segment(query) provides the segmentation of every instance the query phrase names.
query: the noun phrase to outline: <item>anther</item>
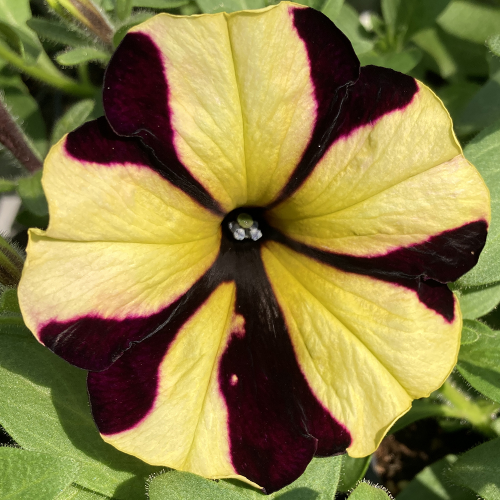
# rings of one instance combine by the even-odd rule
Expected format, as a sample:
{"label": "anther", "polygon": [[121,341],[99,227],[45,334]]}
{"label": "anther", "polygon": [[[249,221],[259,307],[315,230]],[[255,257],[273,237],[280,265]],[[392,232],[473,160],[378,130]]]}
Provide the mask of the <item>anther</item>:
{"label": "anther", "polygon": [[236,240],[241,241],[245,239],[250,239],[254,241],[259,240],[262,236],[262,232],[258,228],[258,223],[249,215],[245,213],[242,213],[237,216],[237,221],[232,221],[228,223],[228,227]]}

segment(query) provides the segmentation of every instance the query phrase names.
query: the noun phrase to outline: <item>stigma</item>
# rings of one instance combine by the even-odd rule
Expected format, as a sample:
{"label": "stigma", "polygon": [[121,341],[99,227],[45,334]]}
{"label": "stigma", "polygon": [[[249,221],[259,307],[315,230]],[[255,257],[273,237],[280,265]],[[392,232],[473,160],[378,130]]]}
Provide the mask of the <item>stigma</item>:
{"label": "stigma", "polygon": [[258,240],[262,237],[262,233],[259,229],[258,222],[253,220],[253,219],[249,214],[245,213],[241,213],[237,216],[236,221],[232,221],[227,224],[235,240],[241,241],[245,239],[250,239],[254,241]]}

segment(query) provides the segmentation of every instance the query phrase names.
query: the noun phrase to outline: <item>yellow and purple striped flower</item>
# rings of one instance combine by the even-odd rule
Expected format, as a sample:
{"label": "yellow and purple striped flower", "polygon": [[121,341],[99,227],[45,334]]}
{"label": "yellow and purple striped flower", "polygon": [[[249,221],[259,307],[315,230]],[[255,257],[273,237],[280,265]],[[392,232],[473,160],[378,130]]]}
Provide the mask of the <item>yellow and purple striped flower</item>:
{"label": "yellow and purple striped flower", "polygon": [[412,399],[427,396],[442,384],[455,364],[460,342],[461,316],[457,300],[446,285],[474,266],[485,241],[490,215],[488,190],[474,167],[467,162],[454,135],[449,115],[431,90],[412,78],[388,69],[360,65],[348,40],[327,18],[312,9],[285,2],[260,11],[181,17],[161,14],[132,29],[117,50],[105,74],[104,116],[69,134],[50,151],[42,179],[51,212],[48,231],[32,230],[19,295],[25,321],[40,342],[74,365],[89,370],[88,386],[93,415],[105,441],[150,463],[190,471],[210,478],[237,477],[273,492],[298,478],[314,455],[327,456],[347,451],[355,458],[372,453],[393,422],[410,408]]}

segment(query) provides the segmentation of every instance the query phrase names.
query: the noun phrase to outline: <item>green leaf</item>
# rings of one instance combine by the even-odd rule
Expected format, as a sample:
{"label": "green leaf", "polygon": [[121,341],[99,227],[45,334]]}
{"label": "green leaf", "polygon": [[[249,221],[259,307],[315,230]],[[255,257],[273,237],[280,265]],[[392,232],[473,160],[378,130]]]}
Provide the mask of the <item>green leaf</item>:
{"label": "green leaf", "polygon": [[81,487],[78,485],[74,484],[69,486],[53,499],[56,500],[103,500],[110,499],[110,497],[105,496],[93,491],[88,490]]}
{"label": "green leaf", "polygon": [[450,0],[400,0],[398,3],[398,9],[396,21],[396,25],[399,31],[401,31],[405,39],[407,40],[420,31],[434,25],[436,19],[444,10],[450,2]]}
{"label": "green leaf", "polygon": [[463,319],[475,319],[485,315],[494,309],[500,302],[500,283],[496,283],[487,287],[475,287],[463,290],[459,298]]}
{"label": "green leaf", "polygon": [[388,495],[386,491],[381,487],[377,487],[369,484],[365,482],[361,482],[354,490],[348,498],[351,500],[390,500],[392,497]]}
{"label": "green leaf", "polygon": [[461,456],[452,467],[449,476],[455,482],[471,489],[479,495],[485,500],[500,500],[500,438],[498,438],[482,444],[474,448]]}
{"label": "green leaf", "polygon": [[143,8],[165,9],[165,10],[178,8],[184,6],[188,4],[190,0],[133,0],[133,6]]}
{"label": "green leaf", "polygon": [[434,26],[416,33],[411,40],[423,50],[428,53],[435,62],[436,66],[436,71],[444,78],[448,78],[455,75],[477,77],[483,78],[488,75],[489,68],[485,57],[487,52],[486,46],[482,43],[481,45],[467,41],[447,33],[438,26]]}
{"label": "green leaf", "polygon": [[17,186],[17,182],[12,180],[4,179],[0,178],[0,193],[7,193],[11,192],[15,190]]}
{"label": "green leaf", "polygon": [[493,125],[500,115],[500,70],[487,81],[469,101],[458,118],[456,125],[457,133],[465,135],[477,132],[488,126]]}
{"label": "green leaf", "polygon": [[132,15],[121,27],[117,29],[113,37],[113,46],[116,48],[125,36],[129,29],[143,22],[152,17],[154,14],[150,12],[139,12],[139,13]]}
{"label": "green leaf", "polygon": [[41,183],[42,171],[40,170],[31,176],[19,179],[18,182],[17,192],[21,198],[24,205],[29,211],[39,216],[43,216],[48,214],[48,207]]}
{"label": "green leaf", "polygon": [[490,335],[490,328],[483,323],[478,321],[470,320],[465,319],[463,323],[461,345],[471,344],[477,341],[482,334]]}
{"label": "green leaf", "polygon": [[86,372],[70,365],[39,344],[33,336],[25,329],[14,332],[5,331],[0,323],[0,423],[19,445],[28,450],[43,452],[76,460],[81,465],[75,482],[86,488],[119,500],[144,499],[144,481],[150,474],[158,472],[159,468],[148,465],[132,456],[120,452],[103,441],[97,430],[90,413],[86,387]]}
{"label": "green leaf", "polygon": [[35,41],[32,36],[19,28],[4,21],[0,21],[0,34],[8,41],[10,46],[23,57],[28,64],[35,64],[41,53],[42,48],[37,38]]}
{"label": "green leaf", "polygon": [[181,472],[172,470],[153,478],[149,483],[148,492],[150,500],[178,500],[182,499],[203,500],[210,500],[214,499],[223,500],[240,500],[245,497],[240,495],[236,492],[222,487],[217,483],[213,481],[207,480],[199,476],[185,472]]}
{"label": "green leaf", "polygon": [[453,455],[449,455],[444,458],[425,468],[409,483],[397,497],[398,500],[475,500],[476,496],[469,490],[461,488],[451,483],[445,473],[456,461],[457,457]]}
{"label": "green leaf", "polygon": [[78,47],[56,55],[56,60],[60,65],[67,66],[73,66],[92,61],[98,61],[106,64],[110,58],[109,54],[93,47]]}
{"label": "green leaf", "polygon": [[17,288],[7,288],[0,294],[0,314],[6,313],[10,313],[19,314],[21,313],[18,301],[17,292]]}
{"label": "green leaf", "polygon": [[48,215],[37,215],[30,211],[26,209],[25,205],[21,205],[21,207],[15,219],[15,222],[27,228],[38,228],[43,230],[47,229],[49,219]]}
{"label": "green leaf", "polygon": [[466,104],[481,87],[479,84],[465,80],[458,80],[458,81],[439,87],[436,92],[450,114],[454,122],[457,121]]}
{"label": "green leaf", "polygon": [[363,35],[364,31],[360,23],[358,13],[351,5],[344,3],[341,7],[340,11],[335,19],[335,23],[340,30],[348,37],[357,55],[370,51],[373,47],[373,43]]}
{"label": "green leaf", "polygon": [[52,132],[51,143],[54,144],[60,140],[64,135],[74,130],[85,122],[94,108],[95,104],[94,100],[90,99],[85,99],[78,102],[71,106],[56,123]]}
{"label": "green leaf", "polygon": [[464,151],[466,157],[479,171],[486,183],[490,191],[491,200],[492,218],[486,244],[481,254],[477,265],[470,271],[457,281],[457,285],[464,287],[485,285],[500,281],[500,238],[500,170],[498,166],[500,162],[500,121],[482,132],[469,143]]}
{"label": "green leaf", "polygon": [[416,47],[412,47],[401,52],[391,52],[382,54],[371,51],[359,56],[360,61],[362,66],[371,64],[388,68],[404,73],[407,73],[413,69],[420,61],[422,57],[422,51]]}
{"label": "green leaf", "polygon": [[64,45],[75,47],[81,46],[89,43],[89,39],[81,32],[74,29],[70,29],[65,25],[55,20],[44,18],[32,18],[27,21],[27,25],[43,39],[52,41]]}
{"label": "green leaf", "polygon": [[119,20],[123,20],[127,19],[130,15],[132,11],[133,4],[133,0],[115,0],[115,13]]}
{"label": "green leaf", "polygon": [[440,26],[448,33],[459,38],[478,44],[484,44],[485,40],[491,36],[498,33],[500,22],[500,8],[482,2],[461,0],[455,0],[449,4],[445,11],[440,15],[437,21]]}
{"label": "green leaf", "polygon": [[334,23],[339,15],[345,0],[327,0],[323,6],[321,12],[331,19]]}
{"label": "green leaf", "polygon": [[487,46],[492,53],[496,56],[500,57],[500,34],[496,34],[488,38],[486,41]]}
{"label": "green leaf", "polygon": [[61,76],[61,74],[54,65],[51,60],[42,48],[37,36],[27,25],[27,21],[31,18],[31,13],[29,0],[0,0],[0,21],[7,23],[21,31],[30,39],[32,44],[40,48],[40,54],[37,60],[37,66],[45,71],[54,75]]}
{"label": "green leaf", "polygon": [[381,0],[381,8],[383,17],[386,24],[390,30],[394,33],[396,28],[396,23],[398,15],[398,11],[400,6],[401,0]]}
{"label": "green leaf", "polygon": [[500,332],[492,330],[487,326],[477,321],[472,321],[468,320],[466,326],[479,336],[477,340],[462,345],[459,354],[457,368],[461,375],[478,391],[493,400],[500,403]]}
{"label": "green leaf", "polygon": [[413,42],[432,58],[437,66],[437,72],[445,79],[455,74],[458,70],[457,65],[450,51],[441,38],[438,31],[434,28],[428,28],[417,33],[413,38]]}
{"label": "green leaf", "polygon": [[363,479],[369,466],[372,457],[371,455],[361,458],[353,458],[346,454],[343,457],[341,474],[338,491],[346,492],[354,488],[359,480]]}
{"label": "green leaf", "polygon": [[196,0],[198,5],[202,12],[207,13],[212,13],[225,12],[229,13],[241,10],[247,10],[258,9],[266,7],[265,0]]}
{"label": "green leaf", "polygon": [[338,485],[342,463],[342,456],[325,458],[314,458],[308,466],[303,474],[295,481],[286,487],[271,495],[266,495],[252,488],[246,487],[243,482],[228,480],[220,481],[219,485],[224,488],[228,488],[240,494],[246,499],[256,500],[260,499],[279,500],[333,500]]}
{"label": "green leaf", "polygon": [[2,479],[0,483],[0,498],[7,500],[53,500],[58,493],[73,482],[78,470],[78,463],[66,457],[60,457],[9,447],[0,447],[0,469],[2,473]]}
{"label": "green leaf", "polygon": [[267,495],[244,483],[236,480],[222,480],[218,482],[211,481],[189,473],[171,470],[164,474],[154,477],[149,483],[148,489],[150,500],[177,500],[181,499],[204,500],[220,499],[225,500],[326,500],[333,500],[338,484],[342,461],[342,456],[324,458],[314,458],[307,468],[303,475],[291,484],[275,493]]}

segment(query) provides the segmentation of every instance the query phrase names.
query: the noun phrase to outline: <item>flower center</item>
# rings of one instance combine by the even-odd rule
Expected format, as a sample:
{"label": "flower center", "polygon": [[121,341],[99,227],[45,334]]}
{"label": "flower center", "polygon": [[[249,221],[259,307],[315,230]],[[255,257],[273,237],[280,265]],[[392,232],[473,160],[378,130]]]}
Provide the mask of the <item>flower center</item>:
{"label": "flower center", "polygon": [[235,220],[231,220],[227,222],[227,226],[232,235],[235,240],[241,241],[246,239],[250,239],[254,241],[258,240],[262,237],[262,233],[260,229],[257,221],[253,219],[253,217],[247,213],[241,212],[236,216]]}

